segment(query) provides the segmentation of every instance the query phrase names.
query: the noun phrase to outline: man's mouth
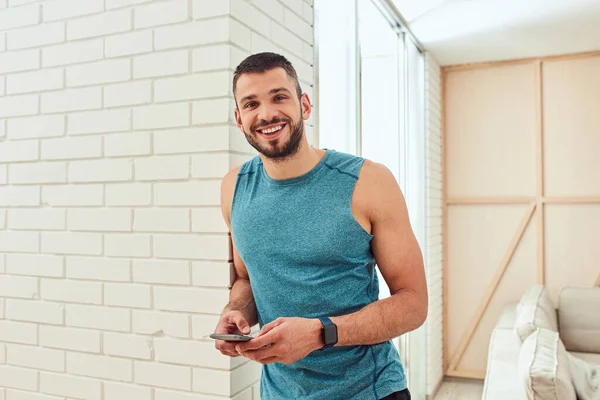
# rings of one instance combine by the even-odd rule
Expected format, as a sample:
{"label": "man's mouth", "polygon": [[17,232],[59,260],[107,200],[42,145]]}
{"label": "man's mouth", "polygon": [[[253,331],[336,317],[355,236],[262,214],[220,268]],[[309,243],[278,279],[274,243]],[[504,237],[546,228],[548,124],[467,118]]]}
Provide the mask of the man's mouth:
{"label": "man's mouth", "polygon": [[262,135],[267,136],[275,136],[285,127],[286,123],[281,123],[283,124],[273,125],[266,128],[259,129],[255,130]]}

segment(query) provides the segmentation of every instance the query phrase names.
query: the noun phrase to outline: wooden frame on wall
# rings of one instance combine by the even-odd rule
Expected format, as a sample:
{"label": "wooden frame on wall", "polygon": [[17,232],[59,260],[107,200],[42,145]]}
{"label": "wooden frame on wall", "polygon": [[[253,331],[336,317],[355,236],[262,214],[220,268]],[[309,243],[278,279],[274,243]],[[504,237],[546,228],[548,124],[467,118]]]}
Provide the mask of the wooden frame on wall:
{"label": "wooden frame on wall", "polygon": [[[588,58],[600,56],[600,51],[582,53],[504,61],[449,66],[441,68],[441,123],[442,195],[443,297],[443,368],[446,376],[476,379],[484,379],[485,373],[458,369],[459,364],[494,294],[527,227],[535,214],[536,228],[536,253],[537,257],[536,280],[538,284],[546,284],[545,237],[545,222],[544,209],[546,204],[569,204],[573,205],[590,204],[600,204],[600,196],[551,197],[545,195],[544,180],[544,137],[543,114],[543,63],[549,61]],[[535,196],[529,197],[448,197],[447,139],[447,107],[446,100],[447,72],[485,68],[518,64],[531,64],[535,66],[536,132],[535,142],[536,152],[536,185]],[[488,288],[482,301],[470,322],[466,335],[461,338],[456,354],[449,361],[447,355],[448,311],[448,206],[475,205],[497,205],[520,204],[529,206]],[[600,271],[593,285],[600,286]]]}

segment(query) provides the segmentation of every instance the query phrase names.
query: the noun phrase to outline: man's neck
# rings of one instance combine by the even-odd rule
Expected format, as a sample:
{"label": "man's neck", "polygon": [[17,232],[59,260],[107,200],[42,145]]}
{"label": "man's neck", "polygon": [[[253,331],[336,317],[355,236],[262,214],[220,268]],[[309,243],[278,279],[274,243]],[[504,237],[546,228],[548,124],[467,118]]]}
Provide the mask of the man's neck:
{"label": "man's neck", "polygon": [[292,178],[300,176],[308,172],[316,166],[325,154],[325,150],[314,148],[309,146],[307,141],[303,141],[298,150],[292,157],[282,162],[277,162],[265,157],[261,157],[266,171],[269,177],[273,179],[279,180]]}

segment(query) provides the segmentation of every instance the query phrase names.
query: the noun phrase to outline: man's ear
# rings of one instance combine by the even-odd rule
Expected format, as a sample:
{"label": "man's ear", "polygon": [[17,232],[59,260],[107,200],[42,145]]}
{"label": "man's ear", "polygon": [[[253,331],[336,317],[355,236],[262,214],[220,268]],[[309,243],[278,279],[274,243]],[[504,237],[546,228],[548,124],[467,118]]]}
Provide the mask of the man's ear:
{"label": "man's ear", "polygon": [[310,99],[308,95],[309,94],[303,93],[300,100],[301,103],[302,117],[304,120],[308,120],[310,116],[312,111],[312,107]]}
{"label": "man's ear", "polygon": [[236,122],[236,124],[242,133],[244,133],[243,128],[241,117],[238,107],[237,109],[237,106],[234,110],[234,115]]}

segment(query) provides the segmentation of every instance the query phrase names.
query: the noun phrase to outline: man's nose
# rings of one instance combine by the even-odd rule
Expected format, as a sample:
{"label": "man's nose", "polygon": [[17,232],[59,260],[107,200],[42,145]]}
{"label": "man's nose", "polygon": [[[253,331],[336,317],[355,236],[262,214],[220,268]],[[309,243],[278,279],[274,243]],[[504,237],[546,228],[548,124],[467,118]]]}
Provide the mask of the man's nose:
{"label": "man's nose", "polygon": [[276,108],[268,105],[261,105],[258,111],[258,118],[265,121],[269,122],[273,120],[277,115],[277,111]]}

